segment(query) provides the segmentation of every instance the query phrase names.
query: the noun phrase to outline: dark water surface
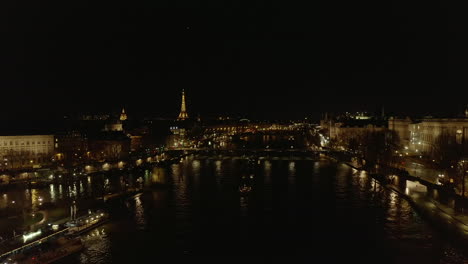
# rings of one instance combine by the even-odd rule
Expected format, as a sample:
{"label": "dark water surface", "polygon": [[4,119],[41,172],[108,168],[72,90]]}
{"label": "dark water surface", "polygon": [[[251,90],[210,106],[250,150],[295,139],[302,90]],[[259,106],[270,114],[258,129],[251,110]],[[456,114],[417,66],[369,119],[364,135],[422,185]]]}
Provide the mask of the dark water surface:
{"label": "dark water surface", "polygon": [[[113,220],[83,236],[88,249],[81,253],[64,259],[62,263],[157,263],[161,261],[256,262],[264,260],[276,263],[287,261],[291,263],[334,263],[340,261],[358,263],[464,263],[465,257],[455,243],[421,219],[408,202],[389,190],[383,189],[365,174],[343,165],[324,160],[262,160],[253,171],[249,171],[246,160],[237,159],[199,159],[191,157],[167,169],[158,168],[157,177],[167,177],[174,184],[173,188],[149,191],[130,199],[124,203],[114,203],[110,210]],[[254,174],[251,184],[253,189],[249,197],[241,197],[238,189],[243,176],[249,177]]]}
{"label": "dark water surface", "polygon": [[[171,188],[150,188],[142,194],[127,199],[109,203],[110,221],[82,236],[87,248],[83,252],[63,259],[60,263],[82,264],[87,263],[157,263],[163,261],[197,261],[215,263],[221,262],[326,263],[467,263],[465,254],[455,241],[421,219],[406,200],[395,193],[383,188],[365,173],[327,160],[316,160],[293,157],[262,159],[253,167],[248,165],[248,161],[240,157],[206,156],[189,156],[179,163],[166,168],[156,168],[141,174],[147,186],[156,181],[166,181],[173,184]],[[42,202],[51,202],[65,209],[70,199],[76,199],[81,208],[87,208],[89,201],[102,194],[102,186],[108,178],[108,189],[118,189],[123,178],[128,178],[131,183],[140,175],[88,176],[71,185],[54,184],[46,188],[27,190],[11,190],[0,197],[0,208],[16,200],[15,206],[29,203],[34,208]],[[245,183],[253,188],[248,196],[240,196],[239,187]],[[12,230],[7,226],[2,226],[2,232]],[[2,225],[16,222],[8,219]],[[55,210],[49,210],[49,216],[53,216]]]}

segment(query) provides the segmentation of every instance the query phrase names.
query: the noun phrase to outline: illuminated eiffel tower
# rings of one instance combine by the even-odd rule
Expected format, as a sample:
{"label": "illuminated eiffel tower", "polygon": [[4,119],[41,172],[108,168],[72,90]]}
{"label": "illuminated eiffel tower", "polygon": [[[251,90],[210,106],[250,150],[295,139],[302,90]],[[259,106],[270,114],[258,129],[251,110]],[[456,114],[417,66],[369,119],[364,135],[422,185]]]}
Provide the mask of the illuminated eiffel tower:
{"label": "illuminated eiffel tower", "polygon": [[182,92],[182,97],[181,110],[179,115],[177,119],[178,120],[184,120],[189,118],[189,117],[186,111],[185,97],[185,93],[183,89]]}

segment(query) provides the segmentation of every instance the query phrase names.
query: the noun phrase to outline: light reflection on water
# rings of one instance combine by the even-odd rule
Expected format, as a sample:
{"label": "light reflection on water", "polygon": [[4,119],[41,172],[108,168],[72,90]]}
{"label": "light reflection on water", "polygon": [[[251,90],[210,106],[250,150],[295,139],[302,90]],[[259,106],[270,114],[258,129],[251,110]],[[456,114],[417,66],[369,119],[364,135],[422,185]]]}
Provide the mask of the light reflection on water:
{"label": "light reflection on water", "polygon": [[265,186],[270,186],[271,182],[271,162],[269,160],[265,160],[264,163],[264,179]]}
{"label": "light reflection on water", "polygon": [[49,186],[50,192],[49,190],[50,196],[50,201],[54,203],[56,202],[56,197],[55,188],[54,184],[50,184]]}
{"label": "light reflection on water", "polygon": [[[326,161],[300,161],[262,160],[253,173],[256,186],[250,195],[241,198],[238,189],[241,175],[250,175],[246,161],[197,160],[190,158],[185,161],[166,168],[156,168],[146,174],[145,183],[167,180],[174,185],[168,190],[155,189],[129,199],[126,205],[110,209],[115,219],[83,236],[86,247],[85,251],[64,263],[126,263],[127,259],[120,259],[121,254],[148,256],[171,254],[176,261],[180,255],[195,253],[203,255],[217,254],[236,255],[240,248],[249,254],[272,255],[284,253],[293,256],[307,253],[319,256],[327,249],[349,254],[349,259],[354,260],[359,254],[372,259],[384,260],[388,263],[456,263],[464,258],[462,254],[417,215],[408,202],[395,193],[382,187],[365,173]],[[39,196],[54,202],[63,197],[62,184],[52,184],[47,188],[21,194],[32,199],[32,204],[37,203]],[[70,190],[80,197],[93,187],[89,184],[80,184],[78,189],[76,185]],[[0,198],[0,207],[7,202],[11,194]],[[115,176],[117,184],[120,178]]]}
{"label": "light reflection on water", "polygon": [[215,163],[215,167],[216,173],[217,175],[221,174],[221,171],[222,167],[221,169],[222,162],[221,160],[217,160]]}
{"label": "light reflection on water", "polygon": [[111,241],[109,236],[105,230],[105,226],[103,227],[99,227],[87,233],[82,236],[82,240],[85,246],[85,250],[79,254],[78,259],[74,258],[75,259],[64,260],[64,263],[70,262],[79,263],[112,263],[111,248]]}
{"label": "light reflection on water", "polygon": [[80,188],[79,189],[79,193],[83,194],[85,191],[83,184],[83,183],[81,180],[79,183]]}
{"label": "light reflection on water", "polygon": [[[152,170],[151,178],[151,182],[154,183],[166,183],[167,179],[166,178],[166,171],[164,168],[156,167]],[[148,179],[147,181],[149,181]]]}
{"label": "light reflection on water", "polygon": [[4,193],[3,193],[0,198],[0,208],[6,208],[8,205],[9,200],[8,198],[8,194]]}
{"label": "light reflection on water", "polygon": [[139,195],[134,198],[134,199],[135,223],[138,229],[142,230],[146,228],[146,223],[145,212],[141,199],[141,195]]}
{"label": "light reflection on water", "polygon": [[63,188],[62,184],[59,184],[58,189],[58,197],[59,199],[63,199]]}
{"label": "light reflection on water", "polygon": [[222,168],[222,162],[221,160],[217,160],[215,163],[215,172],[216,186],[218,191],[222,190],[221,189],[222,183],[224,177],[223,176],[224,174]]}

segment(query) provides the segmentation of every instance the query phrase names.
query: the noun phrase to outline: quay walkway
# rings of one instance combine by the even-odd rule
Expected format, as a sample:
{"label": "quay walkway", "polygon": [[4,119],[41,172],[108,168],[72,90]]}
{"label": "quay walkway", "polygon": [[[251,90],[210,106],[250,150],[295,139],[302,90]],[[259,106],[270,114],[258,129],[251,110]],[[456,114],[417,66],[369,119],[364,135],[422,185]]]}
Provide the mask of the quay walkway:
{"label": "quay walkway", "polygon": [[[407,200],[420,215],[428,221],[448,231],[463,243],[468,245],[468,210],[459,209],[455,210],[455,201],[454,197],[446,197],[442,203],[441,199],[442,193],[436,187],[442,187],[421,177],[416,177],[410,174],[409,177],[398,175],[390,175],[393,180],[387,181],[382,181],[382,175],[374,174],[368,174],[375,179],[384,187],[397,193]],[[348,161],[341,161],[333,157],[329,157],[335,160],[342,162],[356,170],[365,171],[356,164]]]}

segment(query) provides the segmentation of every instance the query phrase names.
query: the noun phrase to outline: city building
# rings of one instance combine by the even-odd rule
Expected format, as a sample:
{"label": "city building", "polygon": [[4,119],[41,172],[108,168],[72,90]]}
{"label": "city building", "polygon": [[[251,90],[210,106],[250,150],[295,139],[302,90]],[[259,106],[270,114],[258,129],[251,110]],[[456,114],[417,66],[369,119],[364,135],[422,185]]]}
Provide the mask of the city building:
{"label": "city building", "polygon": [[88,140],[85,134],[81,133],[78,131],[69,131],[64,133],[57,133],[55,136],[55,150],[56,148],[55,160],[61,164],[74,165],[78,164],[87,160],[88,144]]}
{"label": "city building", "polygon": [[167,136],[166,141],[166,145],[170,148],[176,148],[187,147],[188,141],[186,140],[187,136],[186,122],[182,122],[178,121],[172,124],[169,129],[170,129],[171,134]]}
{"label": "city building", "polygon": [[87,121],[92,121],[107,120],[111,117],[110,116],[109,114],[83,114],[79,116],[78,115],[78,120]]}
{"label": "city building", "polygon": [[149,136],[149,129],[147,126],[143,125],[139,125],[126,129],[125,134],[130,138],[131,142],[131,151],[135,152],[136,151],[140,151],[146,147],[150,145],[148,141]]}
{"label": "city building", "polygon": [[400,140],[401,145],[404,146],[408,147],[410,142],[411,136],[411,129],[410,131],[411,126],[410,126],[413,122],[414,121],[409,118],[410,117],[402,118],[389,117],[388,122],[388,128],[391,130],[395,131],[398,136]]}
{"label": "city building", "polygon": [[0,169],[12,169],[35,168],[39,168],[51,164],[55,152],[54,135],[9,135],[7,136],[0,136],[0,156],[1,158]]}
{"label": "city building", "polygon": [[106,132],[102,132],[94,135],[89,135],[88,142],[88,150],[90,159],[97,161],[115,161],[127,158],[129,154],[131,147],[131,139],[121,131],[110,131]]}
{"label": "city building", "polygon": [[105,123],[103,131],[118,131],[122,132],[123,130],[123,125],[122,116],[118,119],[110,119]]}
{"label": "city building", "polygon": [[409,155],[418,155],[432,157],[437,144],[442,140],[449,140],[453,139],[457,144],[464,145],[468,144],[468,111],[465,118],[433,118],[429,117],[418,119],[412,119],[408,118],[402,119],[394,118],[390,118],[387,125],[398,134],[406,152]]}
{"label": "city building", "polygon": [[186,135],[186,129],[184,127],[180,127],[176,124],[175,124],[171,126],[170,125],[170,130],[173,135],[177,135],[183,137]]}
{"label": "city building", "polygon": [[325,136],[330,140],[337,142],[344,142],[351,138],[357,138],[370,131],[383,131],[387,129],[387,121],[382,117],[374,117],[362,112],[360,112],[353,114],[346,112],[345,114],[339,115],[335,117],[330,117],[325,114],[325,118],[320,121],[320,128],[327,132]]}

